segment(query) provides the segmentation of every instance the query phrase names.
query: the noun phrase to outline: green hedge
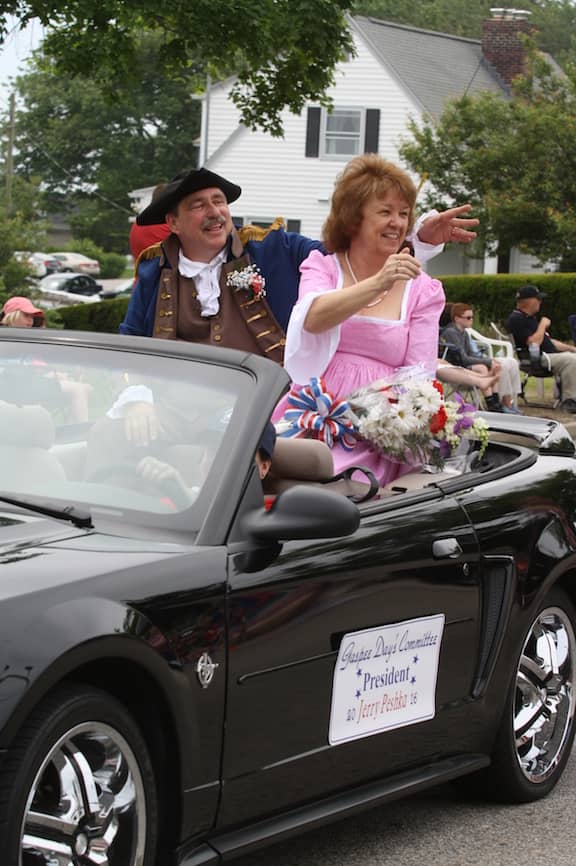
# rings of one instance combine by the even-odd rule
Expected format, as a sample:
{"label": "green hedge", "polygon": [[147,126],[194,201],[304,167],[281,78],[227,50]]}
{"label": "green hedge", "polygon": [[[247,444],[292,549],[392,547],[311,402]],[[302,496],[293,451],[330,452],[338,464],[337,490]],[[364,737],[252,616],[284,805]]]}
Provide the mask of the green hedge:
{"label": "green hedge", "polygon": [[529,283],[538,287],[547,295],[542,304],[542,313],[551,319],[551,335],[560,340],[570,340],[571,336],[567,317],[576,312],[576,274],[554,273],[534,275],[518,274],[478,275],[462,276],[449,275],[437,278],[443,283],[448,301],[470,303],[474,308],[479,322],[486,323],[493,321],[502,325],[515,305],[515,294],[520,287]]}
{"label": "green hedge", "polygon": [[[493,321],[502,325],[515,305],[515,294],[519,287],[529,282],[541,288],[547,295],[541,310],[552,320],[551,334],[562,341],[571,339],[567,316],[576,312],[576,274],[549,274],[533,276],[500,274],[496,275],[447,276],[439,278],[444,285],[448,302],[468,302],[476,309],[478,322],[487,323]],[[124,318],[129,299],[123,298],[97,303],[77,305],[57,308],[66,329],[115,333]]]}
{"label": "green hedge", "polygon": [[57,311],[63,323],[64,328],[71,330],[94,331],[110,333],[117,333],[120,324],[123,320],[128,306],[129,298],[120,298],[94,303],[85,303],[71,306],[59,307]]}

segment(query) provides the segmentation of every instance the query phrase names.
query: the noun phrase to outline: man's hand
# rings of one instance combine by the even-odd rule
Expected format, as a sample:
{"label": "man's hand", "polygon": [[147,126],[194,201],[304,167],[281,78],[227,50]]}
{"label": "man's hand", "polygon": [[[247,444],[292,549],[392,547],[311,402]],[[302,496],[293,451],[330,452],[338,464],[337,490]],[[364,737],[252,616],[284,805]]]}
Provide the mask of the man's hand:
{"label": "man's hand", "polygon": [[141,459],[136,468],[137,474],[146,481],[158,483],[165,481],[175,481],[185,488],[184,482],[179,472],[171,465],[155,458],[151,456],[147,456]]}
{"label": "man's hand", "polygon": [[430,216],[423,223],[418,233],[418,237],[421,242],[433,245],[438,245],[450,242],[470,243],[477,237],[477,233],[471,229],[479,225],[479,220],[464,217],[471,209],[471,205],[465,205],[449,209],[441,213]]}
{"label": "man's hand", "polygon": [[154,406],[145,402],[136,402],[126,404],[124,408],[124,428],[127,441],[139,447],[146,447],[153,441],[157,439],[162,429],[157,417]]}
{"label": "man's hand", "polygon": [[192,505],[197,496],[199,488],[195,487],[187,487],[179,471],[170,464],[163,462],[151,456],[147,456],[140,460],[136,468],[136,472],[144,481],[158,486],[158,490],[164,492],[163,501],[177,510],[183,510]]}

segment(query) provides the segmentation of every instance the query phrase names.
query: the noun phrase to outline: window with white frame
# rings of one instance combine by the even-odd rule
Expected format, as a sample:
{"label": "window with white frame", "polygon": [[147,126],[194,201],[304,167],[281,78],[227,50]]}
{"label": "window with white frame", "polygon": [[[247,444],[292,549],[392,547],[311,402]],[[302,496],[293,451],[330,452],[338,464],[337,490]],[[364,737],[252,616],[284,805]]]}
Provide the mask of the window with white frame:
{"label": "window with white frame", "polygon": [[359,154],[370,152],[379,153],[379,143],[380,109],[355,107],[351,108],[339,107],[329,111],[318,106],[309,106],[307,110],[305,145],[305,157],[330,159],[346,161]]}
{"label": "window with white frame", "polygon": [[323,114],[322,155],[328,158],[348,159],[362,153],[364,136],[364,110],[359,108],[334,108],[329,112],[325,110]]}

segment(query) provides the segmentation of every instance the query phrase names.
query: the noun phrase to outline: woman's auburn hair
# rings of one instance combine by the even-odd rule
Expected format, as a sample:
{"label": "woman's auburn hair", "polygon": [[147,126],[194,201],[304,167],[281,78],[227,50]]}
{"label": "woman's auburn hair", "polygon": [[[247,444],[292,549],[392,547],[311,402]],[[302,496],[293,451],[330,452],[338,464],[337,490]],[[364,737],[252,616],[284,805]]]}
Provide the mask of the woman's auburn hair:
{"label": "woman's auburn hair", "polygon": [[364,205],[373,197],[382,198],[391,190],[402,196],[410,207],[408,231],[414,226],[417,189],[407,172],[376,154],[365,154],[350,160],[337,178],[332,196],[330,212],[323,227],[322,238],[325,249],[329,252],[342,252],[347,250],[362,221]]}
{"label": "woman's auburn hair", "polygon": [[450,313],[451,321],[454,322],[455,318],[462,316],[469,311],[473,312],[473,307],[469,304],[462,302],[456,302],[451,304]]}

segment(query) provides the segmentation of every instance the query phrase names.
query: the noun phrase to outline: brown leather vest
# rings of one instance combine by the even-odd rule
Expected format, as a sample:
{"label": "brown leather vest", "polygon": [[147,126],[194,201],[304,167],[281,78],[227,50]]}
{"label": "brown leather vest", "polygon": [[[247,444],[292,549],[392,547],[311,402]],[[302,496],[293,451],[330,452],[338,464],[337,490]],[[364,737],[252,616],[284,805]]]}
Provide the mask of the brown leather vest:
{"label": "brown leather vest", "polygon": [[178,274],[178,259],[179,243],[177,237],[173,235],[165,242],[166,266],[161,268],[155,315],[153,336],[165,339],[179,339],[211,345],[243,350],[265,356],[279,363],[283,362],[285,335],[264,298],[258,300],[250,296],[246,290],[236,290],[226,284],[226,278],[230,272],[244,268],[251,263],[248,255],[244,254],[238,237],[234,234],[232,246],[233,259],[223,264],[220,279],[219,311],[215,316],[202,317],[194,280]]}

